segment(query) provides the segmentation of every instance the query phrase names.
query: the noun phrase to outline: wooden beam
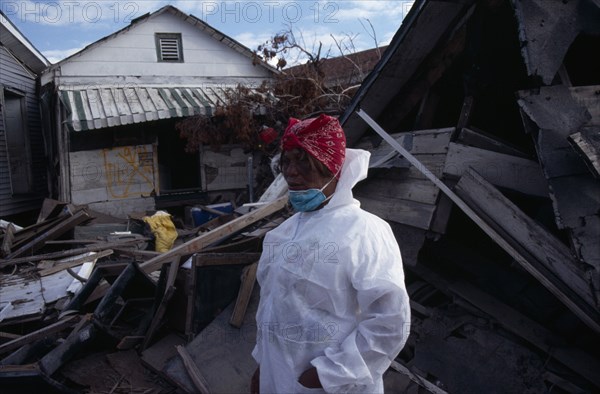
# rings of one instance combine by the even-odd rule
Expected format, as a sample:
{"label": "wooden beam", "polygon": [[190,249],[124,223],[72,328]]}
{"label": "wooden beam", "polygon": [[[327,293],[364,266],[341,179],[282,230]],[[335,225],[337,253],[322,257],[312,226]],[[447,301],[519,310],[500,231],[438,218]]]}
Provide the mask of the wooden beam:
{"label": "wooden beam", "polygon": [[199,391],[202,394],[210,394],[210,391],[208,387],[208,384],[198,369],[198,368],[190,355],[187,351],[184,346],[177,346],[177,350],[183,362],[184,366],[188,373],[194,385]]}
{"label": "wooden beam", "polygon": [[243,322],[252,292],[256,281],[256,277],[258,262],[256,262],[244,268],[242,276],[241,284],[237,299],[229,323],[236,328],[240,328]]}
{"label": "wooden beam", "polygon": [[591,117],[586,124],[588,126],[600,126],[600,96],[597,91],[600,91],[600,85],[592,85],[588,86],[584,86],[570,87],[569,90],[575,101],[586,108]]}
{"label": "wooden beam", "polygon": [[539,163],[531,160],[469,146],[454,143],[450,143],[443,174],[458,177],[462,176],[470,167],[480,174],[488,181],[497,186],[503,187],[523,193],[546,198],[548,197],[548,185]]}
{"label": "wooden beam", "polygon": [[245,264],[250,264],[256,261],[260,258],[261,253],[255,252],[238,252],[236,253],[199,253],[193,256],[193,262],[196,267],[207,266],[222,265]]}
{"label": "wooden beam", "polygon": [[58,264],[50,268],[39,271],[39,275],[43,277],[57,272],[83,264],[87,262],[95,260],[111,255],[114,250],[106,249],[92,255],[84,256],[70,261],[64,262],[57,262]]}
{"label": "wooden beam", "polygon": [[53,259],[61,258],[94,251],[99,251],[119,247],[124,247],[128,245],[133,245],[139,242],[145,241],[147,239],[137,239],[135,240],[130,240],[119,242],[115,242],[99,243],[82,248],[72,249],[44,254],[17,258],[0,260],[0,269],[11,265]]}
{"label": "wooden beam", "polygon": [[373,195],[366,196],[356,193],[355,198],[359,200],[363,209],[384,219],[426,230],[430,227],[434,212],[436,208],[436,204],[428,204],[412,201]]}
{"label": "wooden beam", "polygon": [[545,354],[557,360],[576,373],[584,377],[600,388],[600,361],[579,349],[566,346],[560,346],[563,340],[536,322],[486,293],[464,282],[449,284],[449,290],[475,306],[486,314],[492,316],[499,325],[527,341]]}
{"label": "wooden beam", "polygon": [[457,194],[469,208],[468,215],[500,246],[507,252],[526,270],[539,281],[585,323],[596,332],[600,332],[600,315],[584,270],[573,256],[568,248],[559,240],[530,218],[473,170],[469,170],[461,178],[455,189]]}
{"label": "wooden beam", "polygon": [[98,328],[92,323],[92,315],[90,313],[80,320],[77,325],[62,343],[53,349],[38,361],[39,368],[49,377],[55,372],[64,364],[72,358],[84,348],[88,344],[95,339],[99,332]]}
{"label": "wooden beam", "polygon": [[17,231],[15,234],[15,240],[13,246],[14,249],[23,245],[33,238],[43,233],[61,221],[70,216],[67,212],[63,212],[56,217],[47,220],[39,223],[37,223]]}
{"label": "wooden beam", "polygon": [[406,376],[411,380],[431,393],[436,394],[448,394],[448,393],[423,377],[409,370],[408,368],[396,361],[392,361],[390,368]]}
{"label": "wooden beam", "polygon": [[30,253],[34,252],[44,246],[45,241],[57,238],[78,225],[90,219],[90,216],[85,211],[81,210],[65,220],[57,224],[50,229],[5,257],[7,259],[11,259],[21,255],[27,252]]}
{"label": "wooden beam", "polygon": [[600,129],[596,127],[594,128],[584,128],[580,131],[572,134],[567,139],[580,155],[588,167],[588,168],[595,178],[600,178]]}
{"label": "wooden beam", "polygon": [[42,204],[42,208],[40,210],[36,223],[40,223],[47,220],[49,217],[57,215],[67,204],[67,203],[62,202],[48,198],[45,198]]}
{"label": "wooden beam", "polygon": [[436,48],[429,52],[429,56],[419,65],[419,71],[413,75],[398,94],[386,104],[385,108],[379,118],[380,123],[387,125],[397,125],[416,107],[423,98],[427,91],[438,81],[463,53],[465,46],[467,34],[467,24],[476,6],[471,6],[452,27],[451,31],[447,32],[447,38],[443,41],[438,42]]}
{"label": "wooden beam", "polygon": [[31,343],[39,339],[58,333],[63,330],[76,324],[81,320],[81,316],[78,315],[74,316],[70,316],[56,322],[40,329],[0,345],[0,355],[14,350],[26,344]]}
{"label": "wooden beam", "polygon": [[496,152],[514,156],[521,157],[526,159],[531,157],[517,148],[498,138],[474,127],[466,128],[467,127],[461,129],[458,140],[461,144]]}
{"label": "wooden beam", "polygon": [[[462,190],[462,197],[451,190],[426,167],[400,145],[367,114],[361,109],[356,112],[374,130],[417,168],[445,194],[472,220],[489,236],[549,290],[589,327],[600,334],[600,314],[590,284],[583,279],[583,272],[578,263],[562,243],[525,215],[492,186],[473,170],[467,171],[457,186],[457,190]],[[512,218],[516,214],[521,220],[510,224],[526,231],[520,238],[513,238],[515,228],[501,228],[494,222]],[[481,204],[487,203],[497,203],[493,209],[484,210]],[[546,254],[545,245],[555,249]],[[546,236],[546,242],[540,242],[540,236]],[[529,240],[524,245],[516,241]],[[535,237],[529,231],[535,231]]]}
{"label": "wooden beam", "polygon": [[15,227],[13,223],[9,223],[7,227],[6,228],[2,241],[0,249],[0,255],[5,256],[9,255],[11,253],[12,243],[13,245],[14,237]]}
{"label": "wooden beam", "polygon": [[174,285],[179,267],[179,259],[174,257],[170,264],[166,280],[165,290],[147,331],[141,348],[143,351],[147,348],[151,341],[162,320],[167,308],[167,306],[175,291]]}
{"label": "wooden beam", "polygon": [[451,138],[452,142],[456,140],[461,130],[469,125],[470,120],[473,110],[475,100],[473,96],[466,96],[464,99],[456,129]]}
{"label": "wooden beam", "polygon": [[283,196],[259,208],[229,222],[224,224],[209,232],[201,235],[158,256],[140,265],[140,267],[144,272],[148,273],[158,270],[163,263],[171,260],[175,257],[180,257],[184,255],[190,255],[199,251],[224,237],[232,234],[282,209],[287,203],[287,196]]}

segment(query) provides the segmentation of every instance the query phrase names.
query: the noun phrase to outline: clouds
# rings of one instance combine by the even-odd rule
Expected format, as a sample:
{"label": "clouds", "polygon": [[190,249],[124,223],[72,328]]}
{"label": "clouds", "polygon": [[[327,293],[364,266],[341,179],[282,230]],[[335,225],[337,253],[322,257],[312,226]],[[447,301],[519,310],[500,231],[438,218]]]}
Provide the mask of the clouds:
{"label": "clouds", "polygon": [[127,24],[143,13],[143,8],[154,7],[160,1],[138,1],[122,0],[104,1],[70,0],[40,1],[26,0],[2,0],[1,10],[14,22],[42,25],[49,27],[63,27],[67,26],[85,28],[103,28],[110,24]]}
{"label": "clouds", "polygon": [[48,61],[54,64],[65,58],[70,56],[84,48],[87,44],[80,47],[64,49],[50,50],[42,52]]}
{"label": "clouds", "polygon": [[345,1],[337,14],[338,19],[345,21],[359,18],[376,19],[385,18],[389,20],[396,20],[400,22],[406,12],[414,2],[414,0],[401,0],[397,1],[381,0],[372,0],[368,1]]}
{"label": "clouds", "polygon": [[275,34],[290,28],[294,29],[296,35],[304,40],[302,45],[310,51],[315,50],[319,42],[323,43],[323,56],[330,48],[332,56],[340,55],[332,36],[346,45],[352,44],[357,51],[376,46],[369,22],[373,25],[378,45],[387,43],[401,24],[401,20],[408,10],[413,1],[367,0],[355,1],[299,0],[246,0],[242,1],[220,0],[171,0],[53,0],[1,0],[0,8],[7,16],[46,56],[55,61],[61,57],[72,54],[75,48],[81,48],[130,24],[132,20],[170,4],[203,20],[215,28],[232,37],[252,50]]}

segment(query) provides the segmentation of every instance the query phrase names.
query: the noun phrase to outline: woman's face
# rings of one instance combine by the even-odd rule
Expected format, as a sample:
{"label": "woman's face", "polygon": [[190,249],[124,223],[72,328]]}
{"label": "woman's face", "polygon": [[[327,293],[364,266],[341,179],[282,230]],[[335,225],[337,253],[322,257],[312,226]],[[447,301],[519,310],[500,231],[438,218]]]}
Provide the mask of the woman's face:
{"label": "woman's face", "polygon": [[[282,152],[280,164],[282,172],[290,190],[303,190],[313,188],[319,189],[332,179],[332,175],[325,173],[329,171],[320,171],[318,167],[311,160],[310,155],[303,150],[298,148]],[[326,191],[324,191],[327,196],[328,194]]]}

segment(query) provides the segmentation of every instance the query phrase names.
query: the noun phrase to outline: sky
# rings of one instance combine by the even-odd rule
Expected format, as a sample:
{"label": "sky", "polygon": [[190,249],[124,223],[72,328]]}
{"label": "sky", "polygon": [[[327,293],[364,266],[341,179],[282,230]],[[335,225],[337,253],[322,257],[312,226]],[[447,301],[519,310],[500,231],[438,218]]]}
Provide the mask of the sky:
{"label": "sky", "polygon": [[[150,0],[97,0],[93,1],[73,0],[40,1],[32,0],[0,0],[0,9],[21,32],[50,62],[54,63],[82,49],[86,46],[130,24],[131,20],[170,4],[184,12],[195,16],[253,50],[277,33],[292,29],[297,41],[313,54],[320,41],[323,45],[321,53],[329,57],[340,56],[340,46],[346,54],[388,44],[415,0],[362,0],[358,1],[290,0],[225,1],[185,0],[168,1]],[[302,58],[292,56],[287,59],[290,64],[302,62]]]}

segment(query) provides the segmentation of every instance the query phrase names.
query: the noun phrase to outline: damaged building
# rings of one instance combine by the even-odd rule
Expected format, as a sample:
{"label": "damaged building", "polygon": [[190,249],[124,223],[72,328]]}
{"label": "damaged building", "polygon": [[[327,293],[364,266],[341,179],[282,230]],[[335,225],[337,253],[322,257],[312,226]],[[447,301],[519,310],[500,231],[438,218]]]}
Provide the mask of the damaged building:
{"label": "damaged building", "polygon": [[39,104],[39,89],[37,78],[50,64],[45,58],[21,33],[1,11],[0,14],[0,87],[0,218],[27,213],[38,208],[47,193],[47,177],[45,156],[47,136],[43,136]]}
{"label": "damaged building", "polygon": [[214,115],[217,108],[227,104],[229,92],[239,85],[254,89],[273,77],[276,70],[262,62],[256,62],[253,51],[193,16],[184,13],[172,6],[166,6],[156,11],[136,18],[126,27],[90,45],[47,69],[41,79],[44,115],[49,120],[54,138],[54,168],[56,175],[53,193],[59,200],[87,205],[96,210],[123,218],[130,212],[162,209],[179,196],[201,200],[204,192],[243,190],[248,187],[247,164],[249,154],[237,145],[225,146],[218,152],[202,146],[192,153],[185,151],[186,144],[176,129],[176,122],[185,117]]}
{"label": "damaged building", "polygon": [[[400,245],[412,311],[412,327],[408,343],[383,377],[387,393],[594,393],[600,389],[599,307],[600,271],[600,62],[594,55],[600,46],[600,4],[595,0],[418,0],[341,117],[349,146],[371,151],[369,176],[353,190],[363,208],[389,221]],[[279,176],[257,203],[245,205],[189,231],[179,231],[177,244],[164,254],[148,250],[144,234],[101,233],[97,224],[93,237],[85,230],[90,220],[109,219],[72,203],[47,201],[36,225],[3,233],[0,266],[4,273],[0,303],[0,382],[4,388],[27,384],[46,392],[132,392],[133,386],[148,392],[247,392],[256,365],[250,354],[257,334],[253,316],[259,299],[254,281],[263,235],[291,214],[286,202],[284,181]],[[35,303],[7,288],[29,281],[35,289],[54,287],[54,294],[37,295]],[[81,106],[90,92],[57,87],[63,105]],[[60,106],[65,128],[79,120],[92,121]],[[90,377],[89,370],[102,371],[103,381]],[[82,263],[95,264],[86,275]],[[74,280],[81,290],[67,290]],[[65,238],[73,229],[80,237]]]}

